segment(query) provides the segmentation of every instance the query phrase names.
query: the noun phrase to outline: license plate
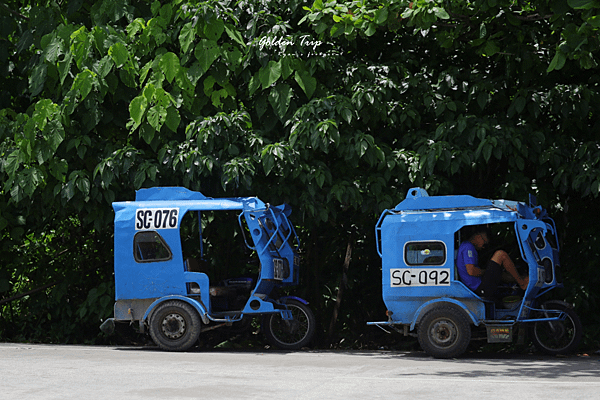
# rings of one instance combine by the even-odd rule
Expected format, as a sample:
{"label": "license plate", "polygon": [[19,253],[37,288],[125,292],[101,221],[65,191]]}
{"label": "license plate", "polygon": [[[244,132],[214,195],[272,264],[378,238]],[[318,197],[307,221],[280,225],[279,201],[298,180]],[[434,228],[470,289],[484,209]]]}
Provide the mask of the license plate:
{"label": "license plate", "polygon": [[407,268],[405,269],[390,269],[390,287],[406,287],[429,286],[450,286],[450,268]]}
{"label": "license plate", "polygon": [[487,339],[488,343],[495,343],[512,342],[512,326],[502,325],[487,325]]}

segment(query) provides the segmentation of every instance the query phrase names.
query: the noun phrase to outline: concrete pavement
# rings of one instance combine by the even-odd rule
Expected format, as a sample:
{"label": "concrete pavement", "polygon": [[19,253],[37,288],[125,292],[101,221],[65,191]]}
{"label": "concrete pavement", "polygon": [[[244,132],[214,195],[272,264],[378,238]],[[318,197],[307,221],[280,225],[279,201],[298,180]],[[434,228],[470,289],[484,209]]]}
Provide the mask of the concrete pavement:
{"label": "concrete pavement", "polygon": [[514,399],[600,399],[600,356],[551,357],[531,355],[478,355],[449,360],[435,360],[420,352],[366,351],[302,351],[298,352],[262,351],[194,351],[182,353],[168,353],[149,347],[42,345],[0,343],[1,399],[263,399],[387,399],[396,398],[419,399],[499,399],[507,397]]}

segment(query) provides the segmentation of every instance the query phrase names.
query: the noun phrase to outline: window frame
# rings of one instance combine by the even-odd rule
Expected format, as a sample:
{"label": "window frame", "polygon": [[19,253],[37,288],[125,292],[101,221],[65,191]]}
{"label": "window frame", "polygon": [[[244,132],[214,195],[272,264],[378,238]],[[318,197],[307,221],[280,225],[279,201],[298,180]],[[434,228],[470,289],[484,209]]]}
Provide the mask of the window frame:
{"label": "window frame", "polygon": [[[446,264],[448,257],[447,247],[445,242],[438,240],[423,240],[419,241],[414,241],[406,242],[404,246],[403,256],[405,265],[412,267],[431,266],[435,267],[438,266],[442,266]],[[415,244],[424,245],[441,244],[442,249],[438,249],[443,251],[443,257],[442,261],[434,263],[409,263],[407,255],[408,255],[409,247],[410,246]]]}
{"label": "window frame", "polygon": [[[134,260],[138,263],[163,262],[173,260],[173,253],[169,246],[160,233],[154,230],[149,230],[145,231],[140,231],[135,233],[133,240],[133,252]],[[164,258],[142,259],[139,258],[137,246],[138,242],[135,240],[141,235],[146,235],[148,234],[154,234],[156,239],[157,237],[165,250],[166,249],[168,253],[168,257]],[[156,243],[154,242],[144,241],[147,243]]]}

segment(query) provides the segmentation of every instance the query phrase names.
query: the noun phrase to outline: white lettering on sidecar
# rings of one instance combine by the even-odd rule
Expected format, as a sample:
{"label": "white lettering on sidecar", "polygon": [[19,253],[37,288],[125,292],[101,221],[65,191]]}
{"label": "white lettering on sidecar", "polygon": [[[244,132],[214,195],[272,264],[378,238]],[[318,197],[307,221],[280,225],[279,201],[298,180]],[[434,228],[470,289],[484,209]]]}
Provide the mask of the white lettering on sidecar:
{"label": "white lettering on sidecar", "polygon": [[143,230],[174,229],[178,228],[178,222],[179,208],[157,208],[153,209],[138,209],[136,212],[135,229],[136,231]]}
{"label": "white lettering on sidecar", "polygon": [[405,269],[390,269],[390,287],[406,287],[429,286],[450,286],[450,269],[446,268],[409,268]]}

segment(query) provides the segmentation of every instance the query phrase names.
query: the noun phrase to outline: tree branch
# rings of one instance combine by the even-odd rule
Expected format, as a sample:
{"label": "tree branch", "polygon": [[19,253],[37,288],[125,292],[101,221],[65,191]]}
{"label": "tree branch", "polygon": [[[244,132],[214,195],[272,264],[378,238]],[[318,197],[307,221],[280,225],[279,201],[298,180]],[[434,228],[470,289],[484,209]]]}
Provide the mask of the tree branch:
{"label": "tree branch", "polygon": [[31,290],[2,300],[0,301],[0,305],[2,305],[19,299],[31,294],[33,294],[53,286],[63,281],[60,280]]}
{"label": "tree branch", "polygon": [[520,20],[529,22],[533,21],[537,21],[551,18],[554,14],[544,15],[537,14],[534,14],[526,16],[513,15],[515,18]]}
{"label": "tree branch", "polygon": [[29,21],[29,17],[26,16],[18,12],[11,9],[4,3],[0,3],[0,6],[6,10],[10,13],[19,17],[27,21]]}

